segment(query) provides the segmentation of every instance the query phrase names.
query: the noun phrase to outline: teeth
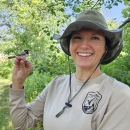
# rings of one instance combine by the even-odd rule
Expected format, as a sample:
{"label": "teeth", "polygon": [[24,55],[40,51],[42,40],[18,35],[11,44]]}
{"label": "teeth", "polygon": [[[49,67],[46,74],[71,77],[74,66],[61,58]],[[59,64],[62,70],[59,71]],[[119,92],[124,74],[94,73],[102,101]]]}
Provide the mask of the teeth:
{"label": "teeth", "polygon": [[77,53],[81,56],[89,56],[93,54],[81,53]]}

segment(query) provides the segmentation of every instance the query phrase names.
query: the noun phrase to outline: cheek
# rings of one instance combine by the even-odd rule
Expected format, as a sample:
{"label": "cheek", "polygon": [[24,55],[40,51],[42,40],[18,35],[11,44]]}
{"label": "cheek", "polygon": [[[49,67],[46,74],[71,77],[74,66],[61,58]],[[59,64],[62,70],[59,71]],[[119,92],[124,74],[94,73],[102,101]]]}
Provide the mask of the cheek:
{"label": "cheek", "polygon": [[105,46],[100,46],[96,49],[101,53],[104,53],[105,51]]}
{"label": "cheek", "polygon": [[105,40],[104,38],[100,44],[98,44],[97,49],[98,49],[100,53],[104,53],[106,51],[105,46],[106,46],[105,41]]}
{"label": "cheek", "polygon": [[101,58],[105,52],[105,44],[101,44],[101,46],[99,43],[99,45],[95,47],[96,55],[97,57]]}
{"label": "cheek", "polygon": [[70,43],[69,50],[71,55],[73,55],[74,52],[76,48],[75,44],[70,41]]}

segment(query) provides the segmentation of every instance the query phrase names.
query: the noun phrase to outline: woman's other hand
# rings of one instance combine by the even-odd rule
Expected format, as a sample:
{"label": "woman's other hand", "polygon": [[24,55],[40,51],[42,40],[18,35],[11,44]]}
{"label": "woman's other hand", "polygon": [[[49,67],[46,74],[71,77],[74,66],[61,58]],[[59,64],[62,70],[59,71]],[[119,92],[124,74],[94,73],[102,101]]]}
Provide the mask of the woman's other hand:
{"label": "woman's other hand", "polygon": [[12,88],[20,89],[24,87],[23,86],[25,80],[31,72],[33,69],[33,67],[31,63],[25,59],[25,57],[16,56],[14,63],[14,66],[12,74]]}

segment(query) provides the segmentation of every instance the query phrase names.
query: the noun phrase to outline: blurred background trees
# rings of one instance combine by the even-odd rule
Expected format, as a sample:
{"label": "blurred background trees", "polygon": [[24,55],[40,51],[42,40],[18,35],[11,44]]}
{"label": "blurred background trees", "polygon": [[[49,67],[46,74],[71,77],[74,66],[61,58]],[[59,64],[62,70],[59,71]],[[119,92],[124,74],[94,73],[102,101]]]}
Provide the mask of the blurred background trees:
{"label": "blurred background trees", "polygon": [[[130,61],[129,63],[130,59],[130,23],[124,26],[123,35],[123,42],[124,46],[122,51],[118,58],[111,63],[102,67],[102,70],[109,75],[115,78],[120,81],[124,82],[124,83],[129,85],[130,87]],[[130,18],[130,2],[129,0],[125,0],[123,1],[126,6],[127,4],[127,7],[126,8],[122,10],[123,17],[127,19],[128,18]]]}

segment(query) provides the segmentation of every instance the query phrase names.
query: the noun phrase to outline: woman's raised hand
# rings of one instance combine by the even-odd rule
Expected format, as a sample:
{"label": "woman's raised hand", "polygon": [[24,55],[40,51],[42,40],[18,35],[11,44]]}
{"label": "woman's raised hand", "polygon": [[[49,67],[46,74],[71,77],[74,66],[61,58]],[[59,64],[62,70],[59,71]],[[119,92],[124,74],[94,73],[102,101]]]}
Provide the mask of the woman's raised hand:
{"label": "woman's raised hand", "polygon": [[20,56],[16,56],[14,63],[14,66],[12,74],[12,88],[20,89],[23,88],[24,83],[25,79],[26,79],[33,69],[33,67],[31,63],[25,59],[25,57]]}

